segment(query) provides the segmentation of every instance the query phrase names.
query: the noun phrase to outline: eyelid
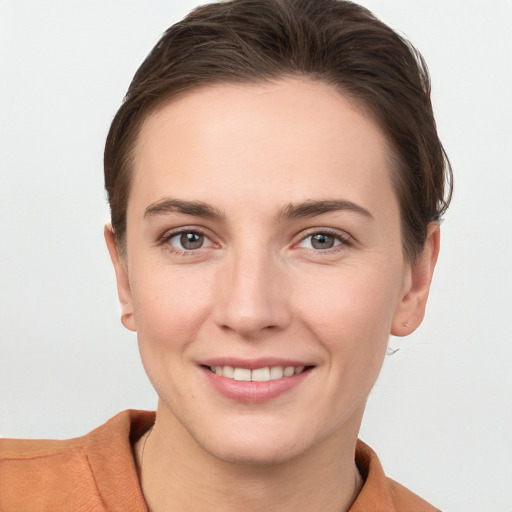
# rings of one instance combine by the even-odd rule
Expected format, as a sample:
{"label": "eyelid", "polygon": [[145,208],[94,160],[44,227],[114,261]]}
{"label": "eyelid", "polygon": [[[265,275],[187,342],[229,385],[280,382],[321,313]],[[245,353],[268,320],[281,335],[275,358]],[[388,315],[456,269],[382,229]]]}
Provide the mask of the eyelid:
{"label": "eyelid", "polygon": [[[219,243],[215,241],[209,231],[199,226],[190,225],[192,226],[182,226],[166,230],[157,240],[157,245],[166,245],[168,250],[173,253],[181,255],[181,254],[190,255],[196,254],[205,249],[209,249],[213,247],[220,247]],[[169,241],[175,237],[183,234],[184,233],[196,233],[205,237],[210,243],[206,246],[195,249],[180,249],[170,244]]]}
{"label": "eyelid", "polygon": [[339,230],[331,228],[316,227],[314,228],[310,228],[300,233],[296,238],[293,247],[298,247],[300,243],[311,237],[315,235],[322,234],[330,236],[341,242],[331,248],[323,249],[311,249],[312,251],[320,253],[325,252],[333,251],[340,248],[340,247],[353,245],[354,241],[350,235],[344,231]]}

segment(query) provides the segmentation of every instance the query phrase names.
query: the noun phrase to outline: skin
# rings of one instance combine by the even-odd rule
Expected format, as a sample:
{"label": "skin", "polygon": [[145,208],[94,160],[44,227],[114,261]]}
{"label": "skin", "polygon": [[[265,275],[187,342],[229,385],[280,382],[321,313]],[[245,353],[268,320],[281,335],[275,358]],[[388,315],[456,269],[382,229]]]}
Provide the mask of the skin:
{"label": "skin", "polygon": [[[439,246],[439,228],[431,223],[425,247],[414,267],[403,258],[398,202],[391,184],[388,142],[376,123],[329,85],[312,81],[288,79],[260,85],[218,85],[200,89],[172,101],[148,118],[142,127],[135,154],[133,182],[128,204],[126,258],[121,258],[108,225],[104,232],[115,269],[124,325],[137,333],[143,364],[159,396],[156,424],[150,436],[139,441],[135,452],[140,465],[141,445],[146,442],[140,482],[150,510],[200,510],[215,504],[216,510],[265,510],[348,510],[362,484],[354,463],[355,445],[367,397],[380,371],[390,333],[402,336],[414,331],[422,320]],[[224,397],[209,384],[202,361],[228,356],[249,360],[271,357],[305,362],[312,367],[296,386],[272,399],[252,404]],[[178,232],[205,234],[203,247],[184,250]],[[209,204],[208,212],[177,211],[176,202],[162,206],[168,199]],[[307,215],[296,205],[316,203]],[[326,233],[319,248],[312,236]]]}

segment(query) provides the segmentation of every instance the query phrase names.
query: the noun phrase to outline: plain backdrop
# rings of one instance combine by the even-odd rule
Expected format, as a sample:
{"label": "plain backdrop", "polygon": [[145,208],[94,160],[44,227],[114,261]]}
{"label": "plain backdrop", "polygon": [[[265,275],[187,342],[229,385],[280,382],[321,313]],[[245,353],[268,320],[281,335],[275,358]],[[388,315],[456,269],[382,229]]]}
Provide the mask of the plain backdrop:
{"label": "plain backdrop", "polygon": [[[0,0],[0,432],[3,436],[64,438],[82,435],[124,408],[154,409],[157,400],[140,364],[135,335],[121,327],[114,278],[101,231],[109,216],[102,181],[102,150],[108,127],[133,74],[162,32],[197,4],[191,1],[105,0]],[[361,2],[415,43],[428,62],[433,79],[433,99],[440,135],[450,156],[455,174],[455,198],[442,226],[442,248],[426,318],[419,330],[407,339],[390,339],[390,347],[401,349],[388,358],[370,399],[361,435],[378,453],[388,474],[444,510],[458,512],[510,512],[512,508],[512,227],[512,2],[508,0],[366,0]]]}

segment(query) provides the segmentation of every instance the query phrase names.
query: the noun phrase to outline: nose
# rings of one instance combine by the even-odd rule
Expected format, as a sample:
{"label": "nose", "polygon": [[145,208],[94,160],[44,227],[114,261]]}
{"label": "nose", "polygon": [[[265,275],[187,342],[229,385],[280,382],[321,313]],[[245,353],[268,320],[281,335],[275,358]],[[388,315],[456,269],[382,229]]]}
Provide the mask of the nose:
{"label": "nose", "polygon": [[290,312],[286,271],[282,263],[270,254],[256,254],[252,251],[246,251],[251,254],[234,254],[230,262],[226,262],[219,274],[214,317],[216,324],[224,330],[233,332],[244,338],[256,338],[269,332],[283,329],[290,323]]}

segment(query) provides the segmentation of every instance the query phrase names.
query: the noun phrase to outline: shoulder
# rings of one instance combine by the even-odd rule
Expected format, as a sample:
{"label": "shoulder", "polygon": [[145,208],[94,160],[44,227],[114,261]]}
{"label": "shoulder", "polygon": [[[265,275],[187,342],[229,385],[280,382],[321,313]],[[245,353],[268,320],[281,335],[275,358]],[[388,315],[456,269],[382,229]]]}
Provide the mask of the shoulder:
{"label": "shoulder", "polygon": [[[112,488],[112,479],[122,485],[128,483],[137,492],[137,482],[131,449],[130,439],[144,423],[150,419],[150,414],[133,411],[126,411],[119,414],[103,425],[84,436],[67,440],[30,440],[4,439],[0,440],[0,511],[27,510],[87,510],[92,512],[109,509],[104,502],[110,498],[103,497],[103,487]],[[105,457],[114,463],[105,464]]]}
{"label": "shoulder", "polygon": [[400,484],[386,476],[376,453],[367,445],[359,440],[356,449],[356,463],[364,482],[360,493],[349,512],[366,512],[370,510],[374,512],[439,512],[439,510],[417,495]]}
{"label": "shoulder", "polygon": [[[50,506],[57,506],[71,499],[78,505],[94,510],[101,510],[93,498],[97,494],[94,479],[90,470],[84,446],[86,439],[85,437],[63,441],[41,440],[27,440],[5,439],[0,441],[0,509],[5,510],[18,510],[20,504],[28,510],[43,510]],[[80,495],[84,498],[76,500]]]}
{"label": "shoulder", "polygon": [[388,484],[393,500],[396,504],[396,508],[400,511],[417,512],[440,512],[438,508],[434,507],[422,498],[394,480],[390,478],[387,478]]}

